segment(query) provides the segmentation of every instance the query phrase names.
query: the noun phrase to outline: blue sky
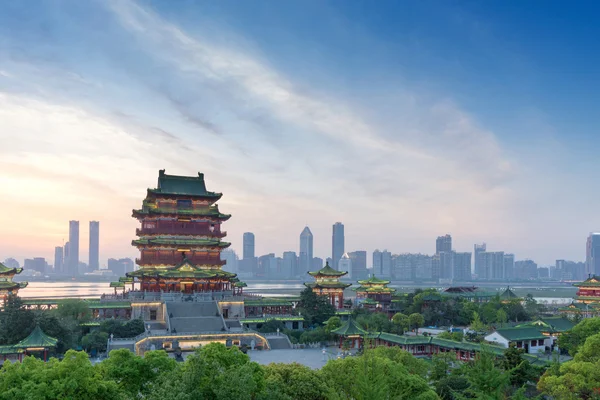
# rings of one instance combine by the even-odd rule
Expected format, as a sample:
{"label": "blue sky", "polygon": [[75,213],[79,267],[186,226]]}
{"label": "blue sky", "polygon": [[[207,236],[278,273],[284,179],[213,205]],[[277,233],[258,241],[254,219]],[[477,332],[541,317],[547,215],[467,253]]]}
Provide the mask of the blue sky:
{"label": "blue sky", "polygon": [[[210,188],[225,193],[221,209],[234,215],[226,226],[235,249],[240,250],[243,231],[255,231],[258,254],[298,249],[298,235],[307,223],[315,235],[315,255],[327,258],[331,251],[331,225],[338,220],[346,223],[347,251],[386,248],[394,252],[433,252],[435,236],[452,233],[457,251],[471,251],[473,243],[485,241],[491,250],[503,250],[550,265],[558,258],[583,260],[587,233],[599,229],[597,170],[600,145],[597,132],[600,89],[598,70],[600,29],[593,19],[600,7],[594,2],[418,1],[285,1],[83,1],[1,2],[0,9],[0,161],[3,201],[13,212],[0,215],[0,257],[52,256],[52,248],[65,238],[69,219],[101,220],[101,258],[136,255],[129,244],[136,225],[129,211],[139,205],[147,187],[154,185],[158,168],[182,175],[204,171]],[[82,254],[86,253],[86,228],[82,228]]]}

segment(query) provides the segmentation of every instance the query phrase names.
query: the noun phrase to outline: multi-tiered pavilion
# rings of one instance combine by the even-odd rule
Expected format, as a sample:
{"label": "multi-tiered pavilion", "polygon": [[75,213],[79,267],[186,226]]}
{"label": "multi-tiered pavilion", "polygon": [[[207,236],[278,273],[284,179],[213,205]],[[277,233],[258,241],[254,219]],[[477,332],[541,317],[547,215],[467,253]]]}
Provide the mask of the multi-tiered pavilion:
{"label": "multi-tiered pavilion", "polygon": [[378,279],[374,275],[369,278],[370,279],[357,281],[360,286],[355,289],[358,301],[362,301],[366,306],[374,302],[383,306],[386,307],[390,305],[392,300],[392,296],[397,291],[387,286],[390,282],[389,280]]}
{"label": "multi-tiered pavilion", "polygon": [[28,283],[26,282],[14,282],[13,280],[14,276],[20,274],[23,269],[21,268],[10,268],[1,263],[0,264],[0,299],[6,302],[6,298],[10,295],[17,295],[19,290],[26,287]]}
{"label": "multi-tiered pavilion", "polygon": [[235,274],[221,270],[226,261],[221,260],[221,251],[231,244],[221,240],[227,235],[221,228],[221,224],[229,219],[230,215],[221,213],[216,203],[223,194],[207,191],[202,172],[193,177],[168,175],[160,169],[157,188],[148,190],[141,209],[133,210],[133,217],[139,221],[141,226],[136,231],[138,238],[131,243],[140,250],[140,257],[136,261],[140,268],[126,275],[133,279],[132,286],[139,282],[141,291],[193,293],[231,290],[240,286]]}
{"label": "multi-tiered pavilion", "polygon": [[312,283],[305,283],[306,286],[312,289],[312,291],[318,295],[324,296],[328,296],[332,305],[338,308],[344,308],[344,302],[343,300],[344,296],[343,291],[351,285],[340,282],[340,278],[349,272],[343,271],[338,271],[330,267],[328,263],[326,263],[325,267],[317,271],[308,272],[316,281]]}

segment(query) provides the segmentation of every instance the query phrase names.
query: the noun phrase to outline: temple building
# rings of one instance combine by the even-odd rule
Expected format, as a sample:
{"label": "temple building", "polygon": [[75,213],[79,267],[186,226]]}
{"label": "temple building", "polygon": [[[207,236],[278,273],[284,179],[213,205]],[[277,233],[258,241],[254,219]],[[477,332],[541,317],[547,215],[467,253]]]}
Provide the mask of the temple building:
{"label": "temple building", "polygon": [[344,308],[344,302],[343,300],[344,296],[343,291],[351,285],[340,282],[340,278],[349,273],[346,271],[338,271],[330,267],[328,261],[323,268],[317,271],[308,272],[308,274],[315,278],[315,282],[311,283],[305,283],[305,286],[312,289],[312,291],[318,295],[324,296],[328,296],[332,305],[337,308]]}
{"label": "temple building", "polygon": [[[221,270],[225,262],[221,260],[221,251],[231,244],[220,240],[227,235],[221,228],[221,224],[229,219],[230,215],[221,213],[216,203],[223,194],[207,191],[202,172],[195,177],[167,175],[164,170],[159,170],[157,189],[148,189],[141,209],[133,210],[133,215],[140,223],[140,228],[136,229],[137,239],[132,241],[132,245],[139,249],[141,257],[135,260],[140,269],[126,274],[131,279],[132,288],[139,282],[139,289],[143,292],[191,293],[240,290],[243,285],[236,279],[236,274]],[[115,290],[129,282],[113,283]]]}
{"label": "temple building", "polygon": [[21,268],[10,268],[1,263],[0,264],[0,296],[5,302],[8,295],[17,295],[19,290],[20,289],[25,288],[28,284],[28,282],[14,282],[13,280],[14,276],[21,273],[23,269]]}
{"label": "temple building", "polygon": [[386,308],[391,304],[392,298],[396,290],[386,286],[391,282],[388,280],[377,279],[374,275],[372,277],[366,280],[361,280],[357,282],[361,285],[355,289],[357,296],[357,301],[362,301],[363,304],[371,304],[375,302]]}
{"label": "temple building", "polygon": [[583,282],[573,284],[578,290],[575,299],[578,303],[589,304],[593,304],[600,303],[600,277],[592,276]]}

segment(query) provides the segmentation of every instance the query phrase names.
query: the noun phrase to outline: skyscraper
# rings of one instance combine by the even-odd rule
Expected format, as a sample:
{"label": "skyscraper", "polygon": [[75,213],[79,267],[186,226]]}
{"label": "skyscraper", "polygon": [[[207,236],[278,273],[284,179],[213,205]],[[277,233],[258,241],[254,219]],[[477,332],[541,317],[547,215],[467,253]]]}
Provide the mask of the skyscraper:
{"label": "skyscraper", "polygon": [[313,256],[313,235],[308,226],[306,226],[303,230],[300,235],[300,253],[299,251],[300,266],[299,264],[300,275],[303,276],[310,270],[312,262]]}
{"label": "skyscraper", "polygon": [[99,270],[99,221],[90,221],[89,226],[89,259],[88,266],[89,270]]}
{"label": "skyscraper", "polygon": [[68,274],[69,262],[69,254],[70,256],[69,247],[69,242],[64,243],[63,258],[63,263],[62,268],[59,272],[63,274]]}
{"label": "skyscraper", "polygon": [[238,257],[234,250],[232,249],[226,249],[221,252],[221,260],[224,260],[226,263],[223,267],[226,271],[234,273],[238,273]]}
{"label": "skyscraper", "polygon": [[508,280],[513,279],[514,279],[514,272],[515,258],[514,254],[504,254],[504,279]]}
{"label": "skyscraper", "polygon": [[352,266],[351,278],[356,280],[359,279],[363,279],[367,278],[367,251],[356,251],[348,253],[351,260],[351,268]]}
{"label": "skyscraper", "polygon": [[338,262],[339,270],[340,271],[344,272],[348,272],[347,278],[348,277],[349,278],[356,279],[356,277],[352,276],[352,261],[348,253],[344,253],[340,259],[339,264]]}
{"label": "skyscraper", "polygon": [[445,252],[451,252],[452,250],[452,239],[451,235],[447,234],[448,235],[438,237],[436,240],[436,253]]}
{"label": "skyscraper", "polygon": [[485,252],[486,252],[486,245],[485,243],[481,244],[482,245],[476,244],[474,246],[474,272],[480,280],[481,278],[482,280],[482,274],[483,262],[481,254]]}
{"label": "skyscraper", "polygon": [[298,258],[295,252],[291,251],[287,251],[283,253],[283,262],[282,260],[283,265],[282,267],[284,275],[285,275],[289,278],[294,278],[299,276],[298,271]]}
{"label": "skyscraper", "polygon": [[255,256],[255,236],[252,232],[247,232],[243,234],[243,259],[253,259]]}
{"label": "skyscraper", "polygon": [[54,267],[54,273],[61,273],[63,269],[63,247],[61,246],[57,246],[56,248],[55,246]]}
{"label": "skyscraper", "polygon": [[74,275],[78,275],[79,259],[79,221],[73,220],[69,222],[69,253],[67,270],[67,274]]}
{"label": "skyscraper", "polygon": [[600,275],[600,233],[590,233],[587,240],[586,253],[586,273],[593,276]]}
{"label": "skyscraper", "polygon": [[373,253],[373,274],[384,277],[390,277],[391,275],[392,260],[392,256],[390,252],[386,250],[382,251],[376,250]]}
{"label": "skyscraper", "polygon": [[467,281],[471,280],[471,264],[472,254],[468,252],[454,252],[453,273],[453,281]]}
{"label": "skyscraper", "polygon": [[340,260],[342,256],[345,252],[345,247],[344,226],[341,222],[337,222],[333,225],[332,234],[332,259],[333,263],[332,267],[339,270],[338,265]]}

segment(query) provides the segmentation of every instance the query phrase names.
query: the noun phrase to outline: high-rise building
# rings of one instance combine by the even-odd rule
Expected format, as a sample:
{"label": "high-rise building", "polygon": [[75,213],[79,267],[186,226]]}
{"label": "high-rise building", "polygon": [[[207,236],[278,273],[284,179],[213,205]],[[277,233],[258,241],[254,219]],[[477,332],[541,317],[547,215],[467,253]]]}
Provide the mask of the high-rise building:
{"label": "high-rise building", "polygon": [[593,276],[600,276],[600,233],[590,233],[587,240],[586,251],[586,274]]}
{"label": "high-rise building", "polygon": [[475,244],[474,247],[474,270],[475,276],[476,274],[479,279],[484,279],[486,278],[482,278],[483,260],[481,254],[486,252],[487,247],[485,243],[481,243],[483,244]]}
{"label": "high-rise building", "polygon": [[453,280],[454,264],[454,251],[441,251],[436,254],[439,258],[439,279],[447,282]]}
{"label": "high-rise building", "polygon": [[24,269],[27,270],[32,271],[36,271],[42,274],[46,273],[47,271],[47,264],[45,258],[40,257],[36,257],[32,259],[25,259],[24,262]]}
{"label": "high-rise building", "polygon": [[537,270],[537,265],[534,261],[530,260],[515,261],[515,279],[524,280],[528,280],[537,279],[538,275]]}
{"label": "high-rise building", "polygon": [[311,270],[316,271],[321,269],[322,267],[323,269],[323,259],[319,257],[313,257],[311,264]]}
{"label": "high-rise building", "polygon": [[223,269],[229,272],[236,273],[238,272],[238,257],[234,250],[232,249],[226,249],[221,252],[221,260],[225,260],[225,266],[224,264]]}
{"label": "high-rise building", "polygon": [[311,269],[313,256],[313,235],[308,226],[306,226],[301,233],[300,236],[299,267],[301,276],[304,276]]}
{"label": "high-rise building", "polygon": [[373,252],[373,274],[382,277],[391,277],[392,261],[392,255],[388,250],[379,251],[378,249]]}
{"label": "high-rise building", "polygon": [[89,270],[99,270],[100,265],[99,264],[99,221],[89,221],[89,259],[88,266]]}
{"label": "high-rise building", "polygon": [[67,274],[72,275],[77,275],[79,266],[79,221],[69,221],[69,252],[67,270]]}
{"label": "high-rise building", "polygon": [[7,258],[3,263],[6,267],[11,268],[18,269],[20,268],[20,264],[16,259],[12,258]]}
{"label": "high-rise building", "polygon": [[287,251],[283,253],[282,261],[283,265],[282,264],[283,273],[289,278],[295,278],[299,277],[298,266],[298,258],[295,252],[291,251]]}
{"label": "high-rise building", "polygon": [[484,252],[479,254],[483,263],[481,267],[481,271],[482,273],[479,279],[486,280],[501,280],[505,279],[504,272],[504,252]]}
{"label": "high-rise building", "polygon": [[452,250],[452,239],[451,235],[447,234],[448,235],[438,237],[436,240],[436,253],[445,252],[451,252]]}
{"label": "high-rise building", "polygon": [[63,265],[62,270],[59,272],[63,274],[68,274],[69,262],[69,258],[70,254],[69,247],[70,247],[69,242],[64,243],[63,258]]}
{"label": "high-rise building", "polygon": [[340,222],[336,222],[332,228],[332,259],[333,263],[332,267],[338,270],[338,263],[342,256],[345,252],[345,248],[344,225]]}
{"label": "high-rise building", "polygon": [[551,269],[550,278],[558,280],[571,281],[582,281],[587,279],[586,272],[586,263],[563,260],[556,260],[555,267]]}
{"label": "high-rise building", "polygon": [[247,232],[243,234],[243,259],[251,259],[255,257],[255,236],[252,232]]}
{"label": "high-rise building", "polygon": [[368,277],[367,268],[367,251],[356,251],[348,253],[351,260],[351,265],[352,269],[351,273],[351,278],[355,280],[360,279],[365,279]]}
{"label": "high-rise building", "polygon": [[504,279],[509,280],[510,280],[514,279],[515,273],[514,275],[514,270],[515,258],[514,254],[505,254],[504,257]]}
{"label": "high-rise building", "polygon": [[352,261],[348,253],[344,253],[340,259],[338,265],[339,269],[338,270],[342,272],[348,272],[348,273],[347,277],[352,279],[356,279],[356,278],[352,276]]}
{"label": "high-rise building", "polygon": [[55,246],[54,265],[54,273],[61,273],[63,269],[63,250],[64,250],[62,246],[57,246],[56,248]]}
{"label": "high-rise building", "polygon": [[471,265],[472,253],[468,252],[454,252],[453,269],[453,281],[471,281]]}

